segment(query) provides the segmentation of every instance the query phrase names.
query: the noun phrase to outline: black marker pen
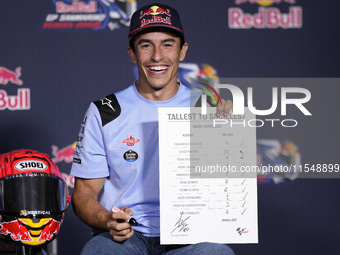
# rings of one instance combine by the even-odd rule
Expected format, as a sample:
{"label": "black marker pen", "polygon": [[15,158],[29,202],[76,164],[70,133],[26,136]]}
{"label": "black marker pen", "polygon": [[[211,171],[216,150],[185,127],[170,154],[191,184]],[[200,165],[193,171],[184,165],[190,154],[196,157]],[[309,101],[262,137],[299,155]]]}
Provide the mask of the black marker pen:
{"label": "black marker pen", "polygon": [[[140,225],[136,220],[135,218],[131,217],[126,221],[129,222],[131,225],[138,226]],[[122,210],[119,208],[115,206],[112,208],[112,212],[115,212],[127,214],[127,213]]]}

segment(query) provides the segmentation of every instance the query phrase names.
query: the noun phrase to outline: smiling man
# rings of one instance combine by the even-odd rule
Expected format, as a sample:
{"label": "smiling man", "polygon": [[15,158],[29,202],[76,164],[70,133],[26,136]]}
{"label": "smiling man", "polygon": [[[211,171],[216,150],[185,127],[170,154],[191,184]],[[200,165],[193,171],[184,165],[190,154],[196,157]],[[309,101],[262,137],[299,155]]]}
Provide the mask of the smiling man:
{"label": "smiling man", "polygon": [[[188,107],[193,105],[199,100],[199,93],[193,98],[190,94],[190,89],[177,81],[179,63],[184,60],[188,47],[184,38],[184,34],[179,15],[174,8],[161,4],[156,3],[143,7],[135,12],[131,19],[128,53],[132,62],[138,66],[139,79],[125,89],[90,104],[81,126],[71,172],[76,177],[74,190],[72,198],[73,207],[78,217],[94,229],[95,236],[85,245],[82,254],[207,254],[234,254],[230,247],[224,244],[202,243],[191,245],[160,245],[159,179],[158,112],[158,107]],[[223,105],[218,106],[218,111],[230,112],[231,104],[223,101]],[[102,190],[100,203],[97,198]],[[116,211],[111,211],[114,206]]]}
{"label": "smiling man", "polygon": [[179,37],[169,32],[158,32],[145,32],[135,37],[133,48],[129,47],[128,52],[133,63],[137,64],[138,68],[139,80],[136,86],[139,93],[148,100],[162,101],[167,100],[175,96],[180,86],[180,85],[177,81],[177,75],[179,63],[180,61],[184,60],[188,46],[187,42],[182,45]]}

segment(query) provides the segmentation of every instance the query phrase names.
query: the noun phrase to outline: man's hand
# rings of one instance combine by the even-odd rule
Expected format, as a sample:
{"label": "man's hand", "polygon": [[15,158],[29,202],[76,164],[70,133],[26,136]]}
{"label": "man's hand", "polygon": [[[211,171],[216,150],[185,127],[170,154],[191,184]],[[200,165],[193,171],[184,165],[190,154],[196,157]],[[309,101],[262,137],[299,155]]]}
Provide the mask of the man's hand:
{"label": "man's hand", "polygon": [[97,229],[101,229],[108,230],[113,237],[115,241],[121,242],[131,237],[134,232],[130,225],[127,221],[134,212],[128,207],[124,207],[121,209],[127,213],[110,212],[100,204],[98,200],[98,196],[104,184],[106,178],[89,179],[75,178],[75,187],[73,192],[72,199],[73,208],[77,216],[84,222],[93,228]]}
{"label": "man's hand", "polygon": [[[222,105],[220,102],[217,98],[214,97],[215,99],[218,103],[216,111],[216,115],[219,116],[221,116],[223,114],[224,116],[228,116],[232,110],[233,108],[233,102],[231,100],[227,100],[221,99]],[[207,106],[210,107],[211,107],[211,105],[214,105],[213,99],[211,97],[211,104],[209,104],[207,101]]]}
{"label": "man's hand", "polygon": [[125,207],[120,208],[127,214],[123,213],[113,212],[108,215],[107,223],[107,227],[114,240],[118,242],[122,242],[129,238],[133,235],[134,232],[132,228],[130,223],[126,221],[133,215],[133,211],[129,208]]}
{"label": "man's hand", "polygon": [[220,102],[219,102],[217,106],[217,110],[216,112],[217,116],[222,116],[220,115],[224,114],[224,116],[228,116],[230,112],[233,108],[233,104],[231,100],[227,100],[221,99],[222,103],[222,106]]}

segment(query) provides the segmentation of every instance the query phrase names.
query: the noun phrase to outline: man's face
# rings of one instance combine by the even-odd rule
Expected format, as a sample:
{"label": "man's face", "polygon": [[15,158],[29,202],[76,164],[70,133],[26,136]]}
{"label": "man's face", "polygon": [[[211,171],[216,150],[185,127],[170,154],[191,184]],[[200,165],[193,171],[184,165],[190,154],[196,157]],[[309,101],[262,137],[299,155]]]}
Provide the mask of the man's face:
{"label": "man's face", "polygon": [[132,62],[138,65],[139,80],[138,87],[144,91],[150,92],[163,90],[164,91],[172,89],[176,87],[177,89],[177,75],[179,63],[180,61],[184,60],[188,46],[186,42],[181,50],[180,45],[180,38],[170,33],[162,32],[149,32],[137,36],[134,43],[135,49],[134,53],[131,48],[127,48]]}

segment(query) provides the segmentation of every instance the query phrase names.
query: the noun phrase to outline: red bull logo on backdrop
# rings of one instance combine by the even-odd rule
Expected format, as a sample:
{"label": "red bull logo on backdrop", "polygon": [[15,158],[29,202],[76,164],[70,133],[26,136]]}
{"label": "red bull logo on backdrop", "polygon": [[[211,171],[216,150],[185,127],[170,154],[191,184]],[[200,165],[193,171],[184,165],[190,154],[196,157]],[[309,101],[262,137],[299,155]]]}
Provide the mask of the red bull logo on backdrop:
{"label": "red bull logo on backdrop", "polygon": [[125,27],[129,26],[129,22],[132,15],[136,10],[136,0],[109,1],[105,0],[52,0],[54,7],[52,11],[47,14],[45,21],[43,25],[43,29],[81,29],[102,30],[108,28],[112,31],[124,26]]}
{"label": "red bull logo on backdrop", "polygon": [[[15,110],[30,110],[30,88],[21,88],[16,90],[16,94],[10,95],[6,90],[0,89],[0,110],[5,110],[7,109],[12,111]],[[20,79],[21,73],[21,67],[17,67],[14,71],[0,65],[0,85],[5,85],[6,87],[10,84],[21,86],[23,85],[23,81]]]}
{"label": "red bull logo on backdrop", "polygon": [[23,84],[22,80],[18,79],[21,75],[21,67],[17,67],[14,72],[4,67],[1,67],[0,65],[0,84],[7,85],[9,81],[10,82],[19,86]]}
{"label": "red bull logo on backdrop", "polygon": [[[235,0],[235,4],[240,5],[244,3],[258,4],[259,6],[257,13],[247,13],[242,9],[238,7],[233,7],[228,9],[228,24],[230,29],[248,29],[252,28],[261,29],[267,28],[272,29],[280,28],[287,29],[298,29],[302,28],[303,24],[303,12],[302,7],[298,6],[294,6],[296,0]],[[287,12],[282,11],[281,8],[273,7],[274,4],[280,4],[285,3],[290,5]]]}
{"label": "red bull logo on backdrop", "polygon": [[[57,147],[59,146],[53,145],[51,146],[52,150],[52,154],[53,156],[52,161],[57,164],[62,162],[67,163],[72,163],[75,152],[76,144],[78,142],[73,142],[73,143],[61,148]],[[66,183],[70,188],[74,188],[74,176],[68,174],[61,171],[62,177]]]}
{"label": "red bull logo on backdrop", "polygon": [[284,2],[292,4],[295,4],[295,0],[236,0],[235,3],[239,5],[240,4],[246,3],[250,3],[252,4],[256,3],[263,6],[269,6],[274,4],[275,3],[279,3],[277,4]]}
{"label": "red bull logo on backdrop", "polygon": [[58,146],[54,145],[52,145],[52,155],[55,156],[51,159],[54,163],[58,163],[64,161],[67,163],[71,163],[73,161],[73,157],[75,152],[76,142],[59,149]]}

